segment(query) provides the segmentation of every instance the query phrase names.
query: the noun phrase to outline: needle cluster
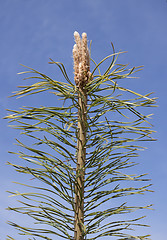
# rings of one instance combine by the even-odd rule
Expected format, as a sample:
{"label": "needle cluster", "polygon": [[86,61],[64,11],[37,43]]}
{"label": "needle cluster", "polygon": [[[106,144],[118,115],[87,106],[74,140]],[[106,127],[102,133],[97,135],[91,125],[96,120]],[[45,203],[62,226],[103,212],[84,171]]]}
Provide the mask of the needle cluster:
{"label": "needle cluster", "polygon": [[[113,53],[103,59],[98,63],[91,59],[93,65],[90,74],[90,57],[87,42],[87,35],[83,32],[82,39],[77,31],[74,35],[76,44],[73,49],[75,80],[77,87],[71,81],[62,63],[51,60],[50,64],[55,64],[60,70],[65,81],[58,81],[32,68],[23,66],[27,69],[19,74],[27,74],[25,80],[30,80],[30,84],[21,85],[13,96],[20,97],[48,92],[48,96],[54,94],[55,100],[51,102],[51,106],[41,106],[44,99],[36,97],[33,106],[24,106],[15,110],[9,110],[8,120],[13,128],[18,129],[21,134],[17,140],[17,146],[21,149],[11,153],[19,157],[20,161],[17,159],[8,164],[14,167],[19,174],[26,174],[27,178],[25,183],[20,180],[20,185],[31,189],[22,191],[9,191],[10,195],[17,197],[19,204],[7,207],[10,210],[31,217],[31,223],[28,227],[24,222],[20,224],[9,220],[9,224],[18,230],[18,234],[26,237],[30,240],[46,239],[50,240],[55,239],[82,240],[115,239],[119,240],[132,239],[148,240],[150,235],[133,236],[129,231],[134,229],[138,226],[147,227],[148,225],[142,224],[143,215],[137,214],[123,218],[123,214],[129,214],[137,210],[143,210],[150,209],[151,205],[145,205],[136,198],[134,207],[127,200],[132,196],[151,192],[150,188],[151,184],[145,173],[139,175],[132,172],[133,168],[137,164],[135,160],[138,156],[139,150],[143,150],[143,141],[153,141],[151,125],[149,121],[151,114],[145,114],[144,108],[154,107],[156,98],[150,98],[151,92],[143,95],[125,87],[124,80],[133,78],[132,74],[141,70],[143,66],[129,68],[127,64],[116,63],[121,52],[116,53],[113,46]],[[7,236],[7,240],[16,240],[11,236]]]}

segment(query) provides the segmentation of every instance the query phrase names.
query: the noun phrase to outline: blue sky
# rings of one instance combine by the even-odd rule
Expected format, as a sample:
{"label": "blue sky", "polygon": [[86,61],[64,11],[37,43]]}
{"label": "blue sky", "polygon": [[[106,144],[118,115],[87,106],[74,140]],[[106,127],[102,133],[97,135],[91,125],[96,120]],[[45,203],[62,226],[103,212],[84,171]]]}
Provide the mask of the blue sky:
{"label": "blue sky", "polygon": [[[128,63],[132,66],[144,65],[144,70],[136,75],[141,79],[127,81],[128,87],[144,94],[150,92],[155,92],[154,96],[158,97],[158,108],[152,108],[154,115],[152,121],[154,128],[157,132],[155,136],[159,141],[145,144],[149,149],[141,154],[139,167],[143,172],[148,172],[153,184],[153,189],[155,193],[147,195],[143,197],[143,203],[154,203],[154,211],[146,212],[147,216],[147,223],[152,226],[148,231],[152,236],[152,240],[162,240],[166,239],[166,216],[167,212],[166,208],[167,196],[166,186],[167,180],[167,170],[166,151],[167,143],[166,138],[167,130],[166,126],[167,108],[166,94],[167,80],[167,2],[163,0],[87,0],[46,0],[0,0],[0,7],[0,80],[1,84],[0,91],[1,120],[0,135],[1,154],[0,191],[0,209],[1,215],[0,222],[0,239],[5,239],[7,233],[16,236],[16,232],[10,226],[6,224],[7,220],[19,219],[21,217],[4,210],[10,204],[15,204],[15,199],[9,198],[5,191],[13,189],[17,191],[17,186],[10,183],[19,179],[18,174],[4,163],[12,160],[13,156],[11,156],[6,152],[17,148],[13,145],[14,139],[18,137],[18,131],[7,128],[7,122],[1,118],[6,115],[5,108],[15,109],[23,105],[29,105],[34,104],[34,98],[15,100],[17,99],[7,97],[21,84],[21,78],[15,74],[23,69],[19,64],[21,63],[34,68],[55,77],[55,73],[59,77],[56,68],[48,64],[49,57],[64,63],[71,78],[73,77],[72,50],[74,42],[73,37],[73,33],[76,29],[79,33],[86,32],[88,35],[88,39],[92,41],[92,56],[97,62],[107,55],[111,54],[111,49],[110,42],[113,42],[116,50],[124,50],[129,52],[120,57],[122,61]],[[18,237],[17,239],[28,239],[23,237]],[[141,228],[141,232],[146,231]],[[39,102],[42,100],[39,96]]]}

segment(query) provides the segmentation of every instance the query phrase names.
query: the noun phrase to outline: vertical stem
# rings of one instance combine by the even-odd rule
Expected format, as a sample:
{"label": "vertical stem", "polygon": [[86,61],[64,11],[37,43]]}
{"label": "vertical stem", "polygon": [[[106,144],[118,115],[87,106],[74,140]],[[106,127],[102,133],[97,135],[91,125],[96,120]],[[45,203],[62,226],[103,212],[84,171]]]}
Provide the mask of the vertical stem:
{"label": "vertical stem", "polygon": [[75,226],[74,240],[84,240],[85,236],[84,221],[84,190],[85,170],[86,148],[87,116],[86,117],[87,107],[87,91],[85,87],[88,82],[90,75],[90,59],[89,52],[87,44],[87,34],[82,32],[82,40],[80,37],[79,33],[75,31],[74,34],[75,41],[76,43],[73,48],[74,70],[74,78],[76,85],[78,89],[78,126],[77,149],[77,165],[76,169],[75,192]]}
{"label": "vertical stem", "polygon": [[75,190],[75,230],[74,239],[77,240],[84,240],[84,228],[83,230],[84,222],[84,189],[85,169],[86,149],[86,126],[87,118],[86,114],[87,106],[86,108],[87,102],[87,95],[86,90],[81,87],[79,87],[78,100],[78,106],[79,104],[78,111],[78,140],[77,145],[78,149],[77,158],[76,179]]}

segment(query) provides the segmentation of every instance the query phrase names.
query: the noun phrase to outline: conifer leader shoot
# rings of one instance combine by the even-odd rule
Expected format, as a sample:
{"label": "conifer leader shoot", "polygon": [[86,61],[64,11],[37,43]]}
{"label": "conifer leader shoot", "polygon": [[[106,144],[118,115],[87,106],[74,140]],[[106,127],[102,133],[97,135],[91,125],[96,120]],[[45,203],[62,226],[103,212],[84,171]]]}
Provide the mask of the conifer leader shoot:
{"label": "conifer leader shoot", "polygon": [[87,34],[82,32],[82,40],[80,37],[79,33],[75,31],[74,34],[75,41],[76,43],[73,48],[74,70],[74,78],[76,85],[78,89],[78,129],[77,152],[77,164],[76,171],[75,194],[75,221],[74,226],[75,230],[74,237],[75,240],[83,240],[86,233],[84,227],[84,193],[85,171],[86,148],[87,116],[87,91],[84,86],[87,84],[91,74],[90,71],[90,57],[88,48],[87,43]]}
{"label": "conifer leader shoot", "polygon": [[[116,53],[113,46],[113,53],[106,57],[98,63],[91,59],[94,66],[90,73],[90,56],[87,44],[87,34],[83,33],[81,38],[78,32],[74,32],[75,44],[73,48],[74,70],[74,83],[70,79],[63,64],[52,60],[50,64],[55,64],[60,70],[65,81],[56,80],[30,67],[20,74],[30,74],[25,79],[30,81],[29,86],[20,86],[13,96],[20,97],[48,92],[48,94],[54,94],[55,101],[51,101],[51,106],[41,106],[41,98],[32,106],[24,106],[17,110],[8,110],[10,114],[6,117],[12,124],[13,128],[18,129],[27,138],[32,139],[26,143],[20,136],[16,143],[22,149],[18,152],[10,152],[18,156],[23,163],[9,163],[17,172],[29,175],[26,183],[18,183],[32,190],[21,192],[8,191],[12,196],[17,196],[20,206],[9,206],[8,209],[31,217],[32,226],[20,225],[17,221],[8,223],[18,230],[18,234],[23,235],[32,240],[45,239],[50,240],[64,239],[75,240],[120,239],[136,239],[147,240],[150,235],[133,236],[128,232],[137,226],[148,226],[141,223],[142,215],[136,215],[129,218],[122,218],[122,214],[128,214],[140,209],[149,209],[151,205],[141,206],[135,201],[135,206],[129,205],[127,198],[136,194],[143,194],[150,191],[150,183],[145,182],[150,180],[145,178],[145,174],[138,175],[130,173],[128,169],[136,165],[136,161],[132,161],[138,154],[138,150],[143,149],[138,143],[142,141],[152,141],[152,130],[148,121],[151,114],[146,115],[139,111],[146,107],[153,107],[157,98],[150,98],[150,94],[143,95],[132,90],[121,86],[122,79],[132,78],[132,74],[138,71],[143,67],[134,67],[129,69],[128,64],[117,63],[118,56],[123,52]],[[101,66],[105,62],[106,70],[101,74]],[[6,240],[18,240],[10,236]],[[30,184],[32,177],[37,179]],[[89,99],[89,105],[86,104]]]}

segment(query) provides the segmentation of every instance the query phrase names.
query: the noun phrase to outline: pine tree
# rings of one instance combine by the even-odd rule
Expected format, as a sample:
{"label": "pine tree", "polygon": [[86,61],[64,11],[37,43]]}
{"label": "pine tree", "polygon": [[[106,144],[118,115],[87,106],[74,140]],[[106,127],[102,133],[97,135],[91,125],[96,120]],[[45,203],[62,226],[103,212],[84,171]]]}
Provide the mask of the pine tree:
{"label": "pine tree", "polygon": [[[61,239],[88,240],[117,237],[117,239],[148,239],[149,235],[143,236],[133,236],[127,231],[137,225],[146,226],[138,222],[142,217],[134,219],[125,220],[120,216],[140,209],[149,209],[151,205],[145,206],[129,206],[125,201],[125,197],[136,194],[143,194],[148,191],[151,184],[143,184],[147,179],[144,175],[128,174],[128,169],[137,164],[130,159],[138,156],[138,150],[143,149],[136,143],[141,141],[154,140],[151,136],[153,131],[148,121],[149,115],[144,115],[138,111],[138,107],[152,107],[155,103],[155,98],[149,98],[150,94],[143,95],[120,86],[120,80],[130,78],[133,73],[139,71],[143,67],[134,67],[128,70],[128,65],[117,63],[118,57],[122,52],[115,53],[113,45],[113,53],[105,58],[98,64],[90,57],[87,41],[87,33],[82,33],[82,39],[77,31],[74,35],[76,43],[73,48],[74,70],[74,76],[75,84],[70,80],[63,64],[52,60],[50,63],[58,66],[66,82],[61,82],[53,79],[27,66],[28,70],[22,73],[31,74],[26,79],[39,80],[31,85],[23,87],[13,95],[18,97],[40,93],[46,91],[55,95],[55,99],[63,100],[63,106],[56,105],[56,100],[51,107],[40,106],[24,107],[18,110],[9,110],[10,114],[6,118],[17,124],[12,126],[23,134],[32,139],[32,146],[25,145],[21,140],[17,140],[18,145],[24,150],[16,153],[26,164],[21,165],[10,163],[19,173],[28,174],[42,183],[42,187],[37,185],[19,184],[29,187],[36,191],[27,193],[11,192],[14,196],[23,198],[20,207],[9,207],[8,209],[31,217],[34,222],[39,224],[40,228],[22,226],[13,222],[8,222],[18,230],[19,234],[28,236],[28,239],[56,239],[57,235]],[[103,63],[106,63],[111,61],[102,75],[100,68]],[[116,207],[113,203],[114,199],[119,199],[121,196],[123,200],[120,205],[120,199]],[[94,65],[94,69],[90,71],[90,60]],[[115,220],[115,215],[119,215],[119,220]],[[133,182],[130,188],[128,182]],[[123,187],[125,182],[128,187]],[[14,238],[8,236],[8,240]],[[133,97],[128,98],[129,94]]]}

